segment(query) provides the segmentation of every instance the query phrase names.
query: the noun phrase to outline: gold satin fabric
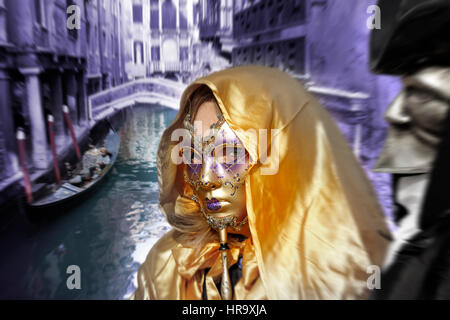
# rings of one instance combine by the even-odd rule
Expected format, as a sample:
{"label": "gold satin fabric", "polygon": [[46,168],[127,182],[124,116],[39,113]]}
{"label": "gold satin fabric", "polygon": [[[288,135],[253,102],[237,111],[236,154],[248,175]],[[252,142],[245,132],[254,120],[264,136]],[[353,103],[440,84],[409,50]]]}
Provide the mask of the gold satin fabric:
{"label": "gold satin fabric", "polygon": [[[175,241],[173,237],[173,231],[170,231],[153,247],[139,271],[138,276],[138,288],[134,294],[133,299],[156,299],[171,300],[176,299],[201,300],[203,283],[205,275],[204,268],[211,268],[206,275],[206,289],[209,300],[221,300],[220,294],[214,282],[216,278],[219,282],[222,271],[221,259],[218,242],[208,244],[197,254],[194,248],[185,247]],[[243,256],[242,265],[242,277],[234,288],[233,300],[259,300],[266,299],[265,292],[260,279],[258,268],[251,239],[247,239],[238,246],[230,246],[228,267],[236,263],[240,254]]]}
{"label": "gold satin fabric", "polygon": [[[182,125],[185,101],[199,85],[205,84],[213,91],[225,119],[240,139],[254,160],[258,160],[259,140],[249,133],[248,129],[278,129],[279,169],[275,175],[263,175],[259,164],[252,166],[246,179],[247,212],[251,236],[240,248],[232,248],[230,265],[236,261],[238,252],[243,255],[243,276],[234,289],[236,299],[349,299],[366,298],[369,293],[366,283],[369,276],[366,269],[371,265],[382,266],[390,236],[386,221],[371,185],[344,138],[329,115],[311,94],[296,80],[279,70],[256,66],[245,66],[228,69],[197,80],[186,89],[181,99],[180,110],[174,121],[163,134],[158,152],[158,171],[161,209],[166,215],[174,210],[178,194],[176,187],[176,165],[170,161],[170,152],[175,144],[169,140],[171,132]],[[207,277],[208,299],[220,299],[219,294],[212,281],[217,269],[218,244],[207,244],[196,257],[192,248],[187,248],[173,239],[172,233],[168,233],[152,249],[138,273],[139,286],[133,298],[142,299],[200,299],[204,273],[200,271],[204,266],[213,267]],[[277,158],[270,153],[268,161],[272,166]]]}

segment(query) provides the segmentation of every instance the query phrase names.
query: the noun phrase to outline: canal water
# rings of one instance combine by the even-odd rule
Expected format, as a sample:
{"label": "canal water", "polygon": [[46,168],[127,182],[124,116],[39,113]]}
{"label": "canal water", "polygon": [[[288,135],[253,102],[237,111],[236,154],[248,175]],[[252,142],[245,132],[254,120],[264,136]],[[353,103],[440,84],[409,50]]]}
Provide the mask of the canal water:
{"label": "canal water", "polygon": [[[153,244],[170,228],[157,206],[158,194],[156,163],[156,152],[163,130],[173,121],[176,111],[159,106],[141,105],[129,110],[124,130],[119,155],[114,167],[98,189],[81,203],[67,211],[42,221],[9,226],[1,235],[0,242],[1,257],[0,268],[0,299],[126,299],[135,291],[137,271]],[[69,290],[67,281],[73,272],[67,268],[73,265],[78,266],[80,271],[81,288]]]}

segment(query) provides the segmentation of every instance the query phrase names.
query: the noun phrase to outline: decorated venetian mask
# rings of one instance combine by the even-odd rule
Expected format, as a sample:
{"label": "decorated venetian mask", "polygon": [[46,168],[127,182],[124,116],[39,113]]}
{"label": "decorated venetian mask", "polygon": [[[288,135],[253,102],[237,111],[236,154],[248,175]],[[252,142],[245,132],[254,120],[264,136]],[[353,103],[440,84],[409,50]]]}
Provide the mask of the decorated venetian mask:
{"label": "decorated venetian mask", "polygon": [[210,127],[210,134],[204,137],[194,129],[199,123],[192,124],[189,113],[184,122],[185,128],[189,130],[191,138],[188,142],[184,141],[181,149],[184,165],[184,179],[193,188],[194,194],[193,200],[198,203],[207,222],[213,229],[220,230],[229,227],[234,230],[239,230],[247,221],[245,191],[244,184],[250,161],[248,152],[218,110],[218,121]]}

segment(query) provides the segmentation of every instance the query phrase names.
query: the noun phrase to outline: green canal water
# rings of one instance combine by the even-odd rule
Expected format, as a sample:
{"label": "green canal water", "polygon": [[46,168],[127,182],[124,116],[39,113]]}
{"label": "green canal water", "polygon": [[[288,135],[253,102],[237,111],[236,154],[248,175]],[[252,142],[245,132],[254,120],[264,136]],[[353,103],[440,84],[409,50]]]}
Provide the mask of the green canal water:
{"label": "green canal water", "polygon": [[[19,226],[11,226],[1,235],[0,248],[2,255],[0,265],[0,299],[126,299],[135,291],[137,270],[152,246],[170,228],[157,206],[158,192],[156,164],[156,151],[163,131],[172,121],[177,111],[161,107],[148,105],[135,107],[129,112],[118,158],[109,175],[98,189],[85,200],[68,211],[59,213],[56,217],[35,223],[26,223]],[[69,290],[67,281],[72,274],[66,269],[73,264],[79,267],[81,288]]]}

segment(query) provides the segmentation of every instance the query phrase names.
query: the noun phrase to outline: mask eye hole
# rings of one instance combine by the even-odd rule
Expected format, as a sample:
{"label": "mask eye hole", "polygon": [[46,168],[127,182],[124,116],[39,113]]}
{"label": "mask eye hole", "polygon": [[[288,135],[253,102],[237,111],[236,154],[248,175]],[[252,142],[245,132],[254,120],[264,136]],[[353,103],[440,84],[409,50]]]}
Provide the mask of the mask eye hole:
{"label": "mask eye hole", "polygon": [[413,86],[408,86],[406,89],[406,97],[407,101],[413,104],[423,104],[432,100],[433,100],[437,99],[436,95],[428,90],[419,87]]}
{"label": "mask eye hole", "polygon": [[223,144],[214,148],[213,155],[217,162],[223,164],[245,163],[246,156],[246,152],[245,148],[241,145],[235,144]]}
{"label": "mask eye hole", "polygon": [[181,148],[180,153],[183,158],[183,162],[186,164],[201,164],[202,162],[202,156],[198,151],[191,147],[187,146]]}

